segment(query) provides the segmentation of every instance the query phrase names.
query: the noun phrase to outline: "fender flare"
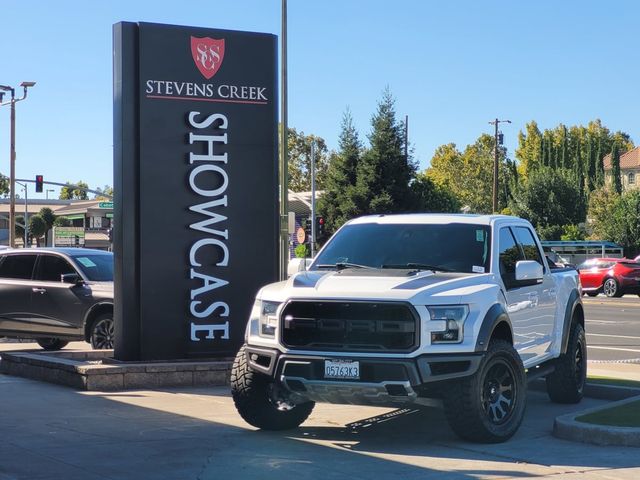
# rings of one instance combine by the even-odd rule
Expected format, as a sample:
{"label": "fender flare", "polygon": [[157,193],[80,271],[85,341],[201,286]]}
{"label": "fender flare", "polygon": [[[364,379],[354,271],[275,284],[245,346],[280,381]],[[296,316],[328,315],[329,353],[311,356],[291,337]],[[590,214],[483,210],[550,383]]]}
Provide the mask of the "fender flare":
{"label": "fender flare", "polygon": [[505,308],[502,304],[497,303],[490,307],[485,315],[476,341],[475,350],[477,352],[484,352],[487,350],[489,342],[497,326],[503,323],[507,324],[511,335],[512,342],[513,344],[513,328],[508,314]]}
{"label": "fender flare", "polygon": [[561,351],[562,354],[566,353],[568,347],[568,343],[572,321],[575,313],[579,309],[582,317],[577,320],[584,327],[584,312],[581,301],[581,298],[577,290],[574,289],[569,297],[565,311],[563,329],[562,328]]}

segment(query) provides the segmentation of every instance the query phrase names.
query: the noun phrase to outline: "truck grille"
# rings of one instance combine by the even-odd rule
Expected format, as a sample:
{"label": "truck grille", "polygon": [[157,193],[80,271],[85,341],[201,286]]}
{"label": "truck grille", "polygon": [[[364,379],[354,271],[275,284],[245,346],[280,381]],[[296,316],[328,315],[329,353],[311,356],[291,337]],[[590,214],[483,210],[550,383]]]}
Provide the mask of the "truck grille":
{"label": "truck grille", "polygon": [[374,302],[292,301],[286,305],[281,314],[282,340],[285,346],[294,349],[317,350],[403,352],[413,351],[417,346],[419,330],[419,316],[409,304],[394,302]]}

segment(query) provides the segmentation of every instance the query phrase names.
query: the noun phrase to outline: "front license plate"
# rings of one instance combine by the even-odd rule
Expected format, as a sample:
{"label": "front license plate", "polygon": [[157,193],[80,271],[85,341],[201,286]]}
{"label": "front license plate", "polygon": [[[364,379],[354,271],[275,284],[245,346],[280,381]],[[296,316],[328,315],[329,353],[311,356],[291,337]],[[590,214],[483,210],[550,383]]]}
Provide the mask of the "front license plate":
{"label": "front license plate", "polygon": [[325,360],[325,378],[342,379],[359,379],[359,361],[345,360]]}

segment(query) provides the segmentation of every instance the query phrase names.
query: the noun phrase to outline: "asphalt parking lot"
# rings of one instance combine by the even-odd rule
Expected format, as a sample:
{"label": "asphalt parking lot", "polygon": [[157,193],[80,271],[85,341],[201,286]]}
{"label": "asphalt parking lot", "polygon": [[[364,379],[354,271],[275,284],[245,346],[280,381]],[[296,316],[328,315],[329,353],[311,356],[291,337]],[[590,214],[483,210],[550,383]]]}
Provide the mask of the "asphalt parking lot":
{"label": "asphalt parking lot", "polygon": [[359,406],[318,405],[307,422],[299,429],[286,432],[261,432],[250,427],[236,414],[227,387],[176,389],[162,391],[131,391],[115,393],[78,392],[68,388],[24,379],[0,375],[0,430],[3,438],[0,447],[0,480],[187,479],[432,479],[555,478],[559,479],[640,479],[640,456],[635,448],[599,447],[560,440],[551,436],[553,420],[557,415],[602,404],[601,400],[587,399],[579,406],[551,404],[544,393],[530,392],[524,423],[514,438],[504,444],[481,445],[462,442],[453,435],[438,409],[417,409],[394,410]]}
{"label": "asphalt parking lot", "polygon": [[583,297],[586,320],[586,328],[589,360],[606,362],[617,361],[640,363],[640,298],[636,295],[626,295],[620,298],[608,298],[602,295],[595,297]]}

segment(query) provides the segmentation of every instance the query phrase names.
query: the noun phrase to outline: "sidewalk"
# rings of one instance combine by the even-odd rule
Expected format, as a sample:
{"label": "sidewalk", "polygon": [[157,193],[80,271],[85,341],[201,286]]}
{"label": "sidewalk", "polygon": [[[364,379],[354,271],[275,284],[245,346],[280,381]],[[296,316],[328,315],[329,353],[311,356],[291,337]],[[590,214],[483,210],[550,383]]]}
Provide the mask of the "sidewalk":
{"label": "sidewalk", "polygon": [[588,362],[588,376],[607,377],[618,379],[634,381],[640,382],[640,364],[622,363],[602,363]]}

